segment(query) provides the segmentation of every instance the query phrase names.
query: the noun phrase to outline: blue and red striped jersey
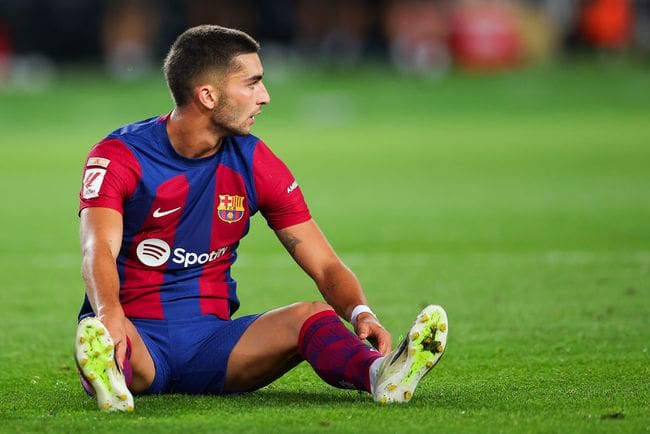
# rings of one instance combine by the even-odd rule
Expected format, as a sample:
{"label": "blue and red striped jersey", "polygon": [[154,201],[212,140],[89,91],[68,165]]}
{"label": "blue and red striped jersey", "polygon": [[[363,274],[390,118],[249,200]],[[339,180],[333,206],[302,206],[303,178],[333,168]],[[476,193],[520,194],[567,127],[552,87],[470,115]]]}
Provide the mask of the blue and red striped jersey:
{"label": "blue and red striped jersey", "polygon": [[[288,168],[261,140],[252,135],[228,137],[224,139],[218,152],[206,158],[188,159],[176,153],[169,140],[166,130],[168,114],[131,124],[113,132],[92,148],[86,160],[80,195],[80,210],[89,207],[106,207],[120,212],[123,217],[123,238],[117,261],[117,267],[120,280],[120,299],[126,315],[131,318],[170,319],[190,318],[201,315],[214,315],[227,320],[239,307],[235,281],[229,272],[237,256],[237,246],[249,229],[249,220],[258,210],[265,217],[270,227],[275,230],[308,221],[311,217],[301,191]],[[79,316],[93,312],[86,297]]]}

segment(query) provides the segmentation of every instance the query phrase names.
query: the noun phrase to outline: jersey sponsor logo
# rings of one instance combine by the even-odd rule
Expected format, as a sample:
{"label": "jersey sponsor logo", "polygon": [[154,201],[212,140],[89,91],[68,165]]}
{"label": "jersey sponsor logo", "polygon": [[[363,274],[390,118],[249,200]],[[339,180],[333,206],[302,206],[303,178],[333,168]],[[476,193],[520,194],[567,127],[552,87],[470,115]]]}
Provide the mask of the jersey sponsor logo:
{"label": "jersey sponsor logo", "polygon": [[297,181],[294,180],[292,184],[288,187],[287,188],[287,194],[289,194],[295,190],[297,187],[298,189],[298,185]]}
{"label": "jersey sponsor logo", "polygon": [[171,249],[168,243],[163,240],[152,238],[141,241],[136,248],[136,255],[142,264],[152,267],[157,267],[166,263],[170,256]]}
{"label": "jersey sponsor logo", "polygon": [[179,207],[172,209],[163,211],[159,208],[155,209],[153,213],[153,217],[156,218],[160,218],[171,214],[181,209],[181,207]]}
{"label": "jersey sponsor logo", "polygon": [[105,168],[107,168],[110,163],[110,160],[105,158],[97,157],[90,157],[87,162],[87,166],[99,166]]}
{"label": "jersey sponsor logo", "polygon": [[182,264],[184,268],[188,268],[191,265],[197,264],[202,265],[208,262],[214,261],[225,254],[229,248],[225,247],[222,247],[216,250],[213,250],[208,253],[197,254],[193,252],[189,252],[182,248],[178,248],[174,249],[174,256],[172,260],[175,263]]}
{"label": "jersey sponsor logo", "polygon": [[219,203],[217,209],[218,215],[221,220],[228,223],[234,223],[242,219],[245,211],[244,204],[244,197],[235,195],[223,195],[219,194]]}
{"label": "jersey sponsor logo", "polygon": [[214,261],[223,256],[228,251],[228,247],[222,247],[212,251],[198,254],[198,253],[188,251],[182,248],[175,248],[172,252],[168,243],[163,240],[155,238],[152,238],[141,241],[136,248],[136,254],[140,262],[145,265],[151,267],[158,267],[166,263],[172,255],[172,262],[181,265],[185,268],[196,264],[201,265]]}
{"label": "jersey sponsor logo", "polygon": [[106,172],[106,169],[102,168],[90,168],[85,170],[83,181],[82,197],[85,199],[89,199],[94,198],[99,196],[99,192],[101,188]]}

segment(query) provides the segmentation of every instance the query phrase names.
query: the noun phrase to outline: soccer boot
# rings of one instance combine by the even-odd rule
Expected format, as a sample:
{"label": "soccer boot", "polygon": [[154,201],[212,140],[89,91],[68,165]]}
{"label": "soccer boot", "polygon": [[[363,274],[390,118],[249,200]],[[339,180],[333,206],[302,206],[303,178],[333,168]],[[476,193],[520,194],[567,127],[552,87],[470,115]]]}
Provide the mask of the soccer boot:
{"label": "soccer boot", "polygon": [[382,404],[397,402],[409,402],[419,382],[436,364],[445,352],[448,329],[448,323],[446,313],[441,306],[429,305],[420,312],[408,334],[394,351],[387,355],[381,363],[373,390],[373,399]]}
{"label": "soccer boot", "polygon": [[116,364],[114,353],[114,343],[105,326],[97,319],[93,317],[87,317],[80,322],[77,329],[75,345],[75,356],[76,362],[83,379],[91,386],[97,399],[99,408],[104,411],[134,411],[133,397],[127,387],[125,377]]}

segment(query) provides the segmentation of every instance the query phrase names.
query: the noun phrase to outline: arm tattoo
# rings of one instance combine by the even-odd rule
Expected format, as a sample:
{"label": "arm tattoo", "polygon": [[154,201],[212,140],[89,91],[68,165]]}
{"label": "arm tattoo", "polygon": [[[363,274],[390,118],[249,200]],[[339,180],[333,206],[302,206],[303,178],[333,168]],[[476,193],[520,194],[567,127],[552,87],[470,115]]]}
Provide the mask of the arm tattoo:
{"label": "arm tattoo", "polygon": [[282,243],[286,249],[292,256],[294,256],[297,245],[301,243],[301,240],[292,235],[288,233],[279,232],[279,238]]}

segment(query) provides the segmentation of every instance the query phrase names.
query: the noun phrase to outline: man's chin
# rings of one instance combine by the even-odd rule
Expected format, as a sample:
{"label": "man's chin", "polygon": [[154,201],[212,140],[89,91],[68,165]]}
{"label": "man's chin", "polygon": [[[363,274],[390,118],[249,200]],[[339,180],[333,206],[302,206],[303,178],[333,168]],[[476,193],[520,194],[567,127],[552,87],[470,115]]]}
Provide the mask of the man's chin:
{"label": "man's chin", "polygon": [[248,127],[241,127],[239,128],[229,128],[227,131],[229,136],[244,136],[250,134],[252,128]]}

